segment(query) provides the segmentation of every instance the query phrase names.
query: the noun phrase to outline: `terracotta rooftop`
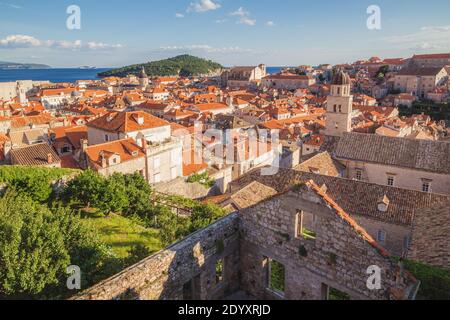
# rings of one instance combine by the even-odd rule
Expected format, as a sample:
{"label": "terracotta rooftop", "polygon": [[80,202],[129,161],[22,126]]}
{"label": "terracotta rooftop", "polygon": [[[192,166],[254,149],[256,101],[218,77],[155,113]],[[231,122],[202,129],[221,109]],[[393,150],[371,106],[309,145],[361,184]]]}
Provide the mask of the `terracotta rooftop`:
{"label": "terracotta rooftop", "polygon": [[442,54],[429,54],[415,55],[414,54],[413,59],[450,59],[450,53],[444,53]]}
{"label": "terracotta rooftop", "polygon": [[133,112],[115,112],[107,114],[88,123],[87,126],[111,132],[119,132],[126,133],[166,126],[170,126],[168,122],[142,111],[137,111]]}
{"label": "terracotta rooftop", "polygon": [[86,153],[91,162],[95,163],[97,166],[101,167],[102,163],[101,157],[102,153],[105,155],[112,155],[116,154],[120,156],[121,163],[138,158],[145,157],[145,153],[135,142],[132,138],[130,138],[97,145],[90,146],[86,149]]}

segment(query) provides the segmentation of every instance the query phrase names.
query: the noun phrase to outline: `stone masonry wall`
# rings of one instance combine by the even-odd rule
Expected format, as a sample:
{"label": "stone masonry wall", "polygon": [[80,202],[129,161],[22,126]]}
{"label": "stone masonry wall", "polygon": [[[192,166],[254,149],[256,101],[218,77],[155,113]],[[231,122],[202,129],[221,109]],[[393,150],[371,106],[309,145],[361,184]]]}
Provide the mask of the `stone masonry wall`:
{"label": "stone masonry wall", "polygon": [[[125,299],[154,300],[158,299],[167,300],[180,300],[185,298],[183,287],[192,280],[192,299],[218,299],[235,292],[239,289],[239,243],[238,220],[237,214],[232,214],[218,221],[205,229],[201,230],[182,241],[152,256],[74,297],[73,300],[102,300]],[[216,262],[220,259],[224,259],[224,278],[220,284],[216,284]]]}
{"label": "stone masonry wall", "polygon": [[[357,233],[348,223],[340,218],[332,209],[325,205],[313,194],[304,192],[301,194],[290,192],[283,195],[261,203],[244,211],[240,216],[241,244],[241,267],[242,271],[241,289],[256,297],[263,299],[287,299],[291,300],[316,299],[325,299],[323,285],[332,287],[350,295],[352,299],[389,299],[389,288],[399,287],[404,290],[401,283],[396,283],[396,265],[387,258],[383,256]],[[302,237],[296,239],[296,215],[299,210],[316,214],[316,228],[317,236],[315,240],[307,240]],[[284,295],[277,294],[268,289],[268,258],[278,261],[285,266],[285,290]],[[376,265],[381,268],[382,290],[369,290],[366,284],[368,277],[367,270],[370,265]],[[300,248],[307,253],[306,257],[302,255]]]}
{"label": "stone masonry wall", "polygon": [[408,250],[405,245],[406,238],[412,239],[411,238],[412,229],[413,228],[395,224],[367,218],[362,216],[354,215],[354,219],[375,239],[377,239],[377,234],[379,230],[386,231],[386,241],[380,244],[392,254],[399,257],[403,256]]}
{"label": "stone masonry wall", "polygon": [[415,220],[413,228],[413,233],[411,249],[408,258],[410,259],[419,261],[423,263],[442,268],[450,269],[450,242],[448,238],[450,231],[450,202],[448,204],[438,207],[429,208],[416,212]]}

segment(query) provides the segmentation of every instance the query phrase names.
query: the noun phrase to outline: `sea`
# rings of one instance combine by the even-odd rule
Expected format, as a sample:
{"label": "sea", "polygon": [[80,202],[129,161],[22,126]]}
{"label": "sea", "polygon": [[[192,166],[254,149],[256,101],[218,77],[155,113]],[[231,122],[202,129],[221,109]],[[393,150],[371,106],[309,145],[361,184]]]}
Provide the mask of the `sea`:
{"label": "sea", "polygon": [[8,70],[0,69],[0,82],[7,82],[19,80],[49,81],[55,83],[64,82],[68,82],[72,83],[78,80],[95,80],[100,78],[97,75],[97,74],[104,71],[110,70],[110,68],[89,69],[71,68],[54,68],[50,69],[22,69]]}
{"label": "sea", "polygon": [[[49,81],[53,83],[67,82],[72,83],[78,80],[95,80],[99,79],[97,74],[104,71],[111,70],[111,68],[88,69],[72,68],[54,68],[50,69],[22,69],[8,70],[0,69],[0,82],[8,82],[20,80]],[[267,67],[267,72],[270,74],[278,73],[286,67]]]}

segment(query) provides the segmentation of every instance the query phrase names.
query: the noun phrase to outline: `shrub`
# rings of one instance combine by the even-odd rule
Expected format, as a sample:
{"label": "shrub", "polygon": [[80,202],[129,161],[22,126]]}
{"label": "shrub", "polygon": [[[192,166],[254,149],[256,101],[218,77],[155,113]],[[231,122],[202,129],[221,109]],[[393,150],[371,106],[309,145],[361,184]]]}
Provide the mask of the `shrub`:
{"label": "shrub", "polygon": [[427,265],[418,262],[410,261],[404,261],[405,268],[411,272],[417,279],[421,281],[421,285],[418,292],[417,299],[426,300],[450,300],[450,270]]}
{"label": "shrub", "polygon": [[65,287],[66,269],[69,265],[77,265],[83,270],[84,284],[89,285],[94,283],[96,274],[101,277],[106,260],[109,256],[109,252],[88,229],[81,226],[78,215],[69,209],[62,206],[56,206],[51,209],[44,205],[38,203],[28,196],[11,189],[0,199],[0,251],[0,295],[9,298],[27,298],[58,297],[70,294]]}

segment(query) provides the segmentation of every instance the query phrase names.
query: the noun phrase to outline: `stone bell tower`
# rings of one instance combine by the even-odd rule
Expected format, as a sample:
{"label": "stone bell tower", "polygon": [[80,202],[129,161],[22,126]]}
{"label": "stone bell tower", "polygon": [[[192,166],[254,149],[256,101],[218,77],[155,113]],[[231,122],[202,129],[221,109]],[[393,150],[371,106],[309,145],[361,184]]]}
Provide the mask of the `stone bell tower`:
{"label": "stone bell tower", "polygon": [[147,75],[144,67],[142,67],[142,69],[139,75],[139,84],[142,89],[145,89],[149,84],[149,79]]}
{"label": "stone bell tower", "polygon": [[352,132],[352,117],[353,97],[351,94],[351,81],[349,75],[340,69],[334,76],[331,85],[331,92],[327,99],[326,124],[326,128],[324,134],[327,136],[342,137],[345,132]]}

